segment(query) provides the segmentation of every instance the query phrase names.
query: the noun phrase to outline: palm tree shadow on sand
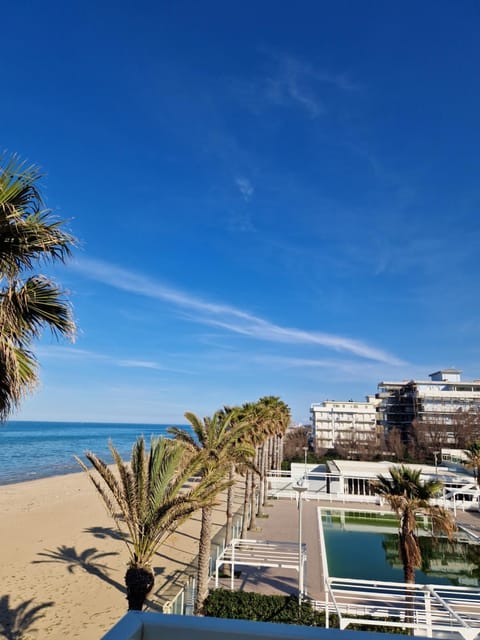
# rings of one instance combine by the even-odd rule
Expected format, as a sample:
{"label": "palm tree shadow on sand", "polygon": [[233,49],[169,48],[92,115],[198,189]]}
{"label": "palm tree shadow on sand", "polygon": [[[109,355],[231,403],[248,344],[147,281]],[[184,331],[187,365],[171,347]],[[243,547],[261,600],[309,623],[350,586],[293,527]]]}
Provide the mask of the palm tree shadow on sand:
{"label": "palm tree shadow on sand", "polygon": [[124,533],[113,527],[108,527],[95,526],[84,529],[84,533],[88,533],[99,539],[105,539],[109,538],[124,541],[126,537]]}
{"label": "palm tree shadow on sand", "polygon": [[5,595],[0,598],[0,636],[6,640],[20,640],[25,637],[25,633],[29,631],[31,632],[37,630],[32,626],[45,615],[42,611],[47,608],[53,606],[54,602],[48,602],[37,605],[33,605],[33,599],[27,600],[16,607],[12,608],[9,603],[9,595]]}
{"label": "palm tree shadow on sand", "polygon": [[79,568],[99,578],[126,595],[126,589],[122,584],[111,578],[108,574],[110,567],[103,562],[105,558],[119,555],[118,552],[100,552],[94,547],[88,548],[79,553],[74,547],[69,547],[65,545],[61,545],[55,550],[47,550],[38,554],[42,559],[32,561],[34,564],[43,563],[63,563],[67,565],[67,572],[74,573],[75,569]]}

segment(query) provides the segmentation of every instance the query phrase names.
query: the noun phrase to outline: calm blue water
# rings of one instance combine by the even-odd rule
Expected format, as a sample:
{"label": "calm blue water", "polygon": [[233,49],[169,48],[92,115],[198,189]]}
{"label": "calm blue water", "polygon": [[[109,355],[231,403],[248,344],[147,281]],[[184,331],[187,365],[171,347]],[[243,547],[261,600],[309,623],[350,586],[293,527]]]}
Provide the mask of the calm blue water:
{"label": "calm blue water", "polygon": [[[335,577],[343,578],[403,582],[403,569],[399,554],[397,533],[383,533],[372,531],[346,530],[339,524],[324,521],[323,525],[329,574]],[[423,561],[422,569],[415,570],[415,582],[426,584],[450,584],[462,586],[480,586],[480,553],[478,545],[458,542],[452,543],[441,539],[434,543],[429,535],[419,538]]]}
{"label": "calm blue water", "polygon": [[144,435],[148,443],[151,436],[166,435],[167,425],[136,424],[92,423],[53,422],[27,422],[12,421],[0,426],[0,485],[80,471],[80,467],[73,458],[74,454],[83,457],[84,451],[89,449],[107,461],[111,461],[108,443],[110,438],[123,457],[129,458],[133,444],[139,435]]}

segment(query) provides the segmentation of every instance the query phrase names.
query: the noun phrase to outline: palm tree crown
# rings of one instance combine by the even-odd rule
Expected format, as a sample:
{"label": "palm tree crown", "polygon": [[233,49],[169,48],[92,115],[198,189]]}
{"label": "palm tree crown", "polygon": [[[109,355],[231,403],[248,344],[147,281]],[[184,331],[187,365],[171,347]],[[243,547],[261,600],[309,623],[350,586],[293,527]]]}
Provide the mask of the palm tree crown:
{"label": "palm tree crown", "polygon": [[201,462],[198,456],[193,456],[183,443],[165,438],[152,439],[150,450],[146,452],[144,439],[140,436],[133,448],[130,464],[125,463],[114,446],[110,443],[110,448],[115,464],[114,471],[101,459],[90,451],[85,454],[94,469],[89,469],[81,459],[76,459],[90,478],[124,538],[130,555],[129,568],[126,575],[127,595],[130,609],[141,609],[146,597],[153,586],[154,576],[151,567],[152,559],[158,547],[175,528],[195,511],[211,501],[216,491],[216,486],[207,479],[198,483],[188,483],[189,479],[198,473]]}
{"label": "palm tree crown", "polygon": [[389,468],[390,478],[379,475],[376,480],[371,482],[373,490],[388,502],[399,518],[399,544],[401,557],[404,569],[405,583],[413,583],[415,579],[415,567],[421,566],[421,552],[416,533],[416,514],[421,513],[426,514],[431,518],[434,533],[444,531],[450,538],[453,533],[455,523],[450,513],[443,508],[430,504],[430,500],[440,492],[443,483],[435,480],[421,481],[421,471],[403,465]]}
{"label": "palm tree crown", "polygon": [[475,478],[476,476],[477,485],[480,489],[480,441],[478,441],[473,443],[467,448],[466,452],[468,456],[468,466],[472,468]]}
{"label": "palm tree crown", "polygon": [[52,280],[44,276],[31,273],[39,262],[54,261],[64,261],[70,254],[75,239],[62,229],[62,223],[51,219],[50,212],[43,209],[43,203],[37,185],[40,175],[38,168],[34,166],[28,167],[15,156],[8,158],[4,156],[0,158],[0,381],[0,420],[5,420],[22,398],[37,382],[37,361],[30,348],[34,339],[38,338],[44,327],[49,327],[55,335],[73,338],[75,331],[70,306],[63,293]]}
{"label": "palm tree crown", "polygon": [[[250,424],[237,419],[238,414],[236,410],[216,411],[212,417],[206,417],[202,420],[192,412],[186,412],[185,416],[191,425],[194,435],[179,427],[172,427],[168,430],[174,437],[187,445],[189,449],[196,452],[201,463],[200,472],[203,480],[216,487],[215,495],[228,488],[232,483],[229,476],[232,463],[239,463],[253,457],[254,451],[245,436],[251,428]],[[197,582],[197,593],[195,605],[195,613],[201,613],[204,601],[208,593],[209,564],[211,540],[212,513],[214,502],[214,495],[211,501],[203,506],[199,548]]]}

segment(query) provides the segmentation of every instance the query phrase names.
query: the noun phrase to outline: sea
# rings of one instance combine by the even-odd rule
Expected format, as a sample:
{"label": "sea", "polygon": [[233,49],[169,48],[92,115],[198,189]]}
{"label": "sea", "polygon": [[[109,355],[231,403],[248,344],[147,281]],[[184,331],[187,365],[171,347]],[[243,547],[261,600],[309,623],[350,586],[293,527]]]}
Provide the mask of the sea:
{"label": "sea", "polygon": [[[159,424],[139,424],[105,423],[11,421],[0,425],[0,485],[9,484],[77,472],[81,470],[78,463],[74,458],[75,454],[85,460],[84,451],[92,451],[107,462],[113,462],[108,446],[110,440],[124,458],[129,459],[133,445],[138,437],[143,435],[148,444],[152,436],[168,436],[167,428],[174,425]],[[184,427],[188,429],[187,425],[175,425]]]}

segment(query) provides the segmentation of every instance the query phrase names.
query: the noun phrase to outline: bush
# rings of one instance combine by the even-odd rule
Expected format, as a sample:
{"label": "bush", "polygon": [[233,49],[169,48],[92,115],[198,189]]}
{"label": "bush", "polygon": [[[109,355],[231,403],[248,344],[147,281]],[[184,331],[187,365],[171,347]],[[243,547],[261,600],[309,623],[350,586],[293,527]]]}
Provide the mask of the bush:
{"label": "bush", "polygon": [[294,596],[263,595],[251,592],[235,591],[234,592],[222,589],[212,590],[204,603],[204,614],[211,617],[235,619],[243,619],[256,621],[313,626],[325,626],[325,617],[323,612],[314,611],[309,602],[303,602],[299,608],[298,598]]}
{"label": "bush", "polygon": [[[264,595],[251,592],[233,591],[219,589],[211,591],[204,605],[204,614],[210,617],[251,620],[255,621],[325,627],[325,617],[324,612],[314,611],[310,603],[306,601],[299,606],[297,597],[293,596]],[[410,631],[401,626],[395,627],[386,627],[375,623],[384,620],[392,622],[400,622],[392,618],[372,618],[372,624],[362,623],[348,625],[348,630],[358,630],[409,635]],[[330,614],[329,623],[331,628],[338,627],[338,617],[334,614]]]}

